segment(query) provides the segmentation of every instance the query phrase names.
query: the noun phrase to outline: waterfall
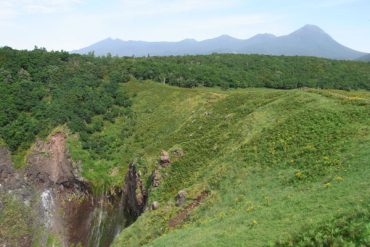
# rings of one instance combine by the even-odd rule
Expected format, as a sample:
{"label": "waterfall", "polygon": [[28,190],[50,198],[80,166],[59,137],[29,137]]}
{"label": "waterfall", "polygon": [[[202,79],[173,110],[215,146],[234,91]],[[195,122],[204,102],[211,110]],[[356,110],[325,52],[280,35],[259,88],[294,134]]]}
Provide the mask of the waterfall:
{"label": "waterfall", "polygon": [[46,246],[50,236],[62,246],[66,246],[82,244],[83,246],[100,247],[108,247],[114,239],[127,225],[127,221],[123,208],[123,200],[122,195],[113,196],[106,193],[100,196],[94,198],[90,197],[79,200],[77,199],[69,199],[69,192],[63,191],[64,194],[60,194],[61,192],[51,189],[46,189],[41,193],[40,200],[40,212],[43,217],[43,222],[45,230],[40,240],[41,246]]}
{"label": "waterfall", "polygon": [[52,222],[53,212],[55,207],[54,200],[52,194],[52,193],[49,189],[44,191],[43,191],[41,195],[41,203],[42,209],[45,211],[43,212],[45,219],[45,227],[49,228],[52,226]]}
{"label": "waterfall", "polygon": [[95,208],[94,208],[92,225],[89,236],[89,242],[88,246],[101,247],[105,247],[110,246],[113,240],[121,231],[126,225],[127,221],[124,212],[122,202],[123,201],[121,197],[117,198],[113,200],[106,195],[108,194],[103,194],[99,199]]}
{"label": "waterfall", "polygon": [[105,195],[104,195],[100,197],[97,207],[94,209],[93,216],[92,229],[89,238],[89,244],[90,246],[99,247],[102,239],[102,236],[104,232],[104,223],[107,213],[105,207]]}

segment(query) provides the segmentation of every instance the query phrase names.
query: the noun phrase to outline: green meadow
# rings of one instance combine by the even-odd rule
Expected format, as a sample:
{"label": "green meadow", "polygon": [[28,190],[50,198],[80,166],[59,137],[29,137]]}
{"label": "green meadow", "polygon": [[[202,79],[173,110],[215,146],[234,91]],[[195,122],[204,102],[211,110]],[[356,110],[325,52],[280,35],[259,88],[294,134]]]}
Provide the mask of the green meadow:
{"label": "green meadow", "polygon": [[[89,166],[88,152],[83,163],[85,175],[97,184],[102,183],[105,177],[108,184],[122,183],[122,173],[126,172],[128,162],[135,162],[149,188],[151,173],[158,163],[161,150],[168,150],[174,161],[169,167],[161,169],[162,180],[159,188],[150,188],[149,203],[159,201],[159,210],[148,210],[133,224],[124,230],[114,242],[114,246],[342,246],[368,246],[369,240],[370,148],[370,94],[365,91],[352,91],[304,89],[287,90],[261,89],[243,89],[227,90],[203,88],[190,89],[173,87],[152,82],[130,82],[122,86],[132,99],[132,114],[105,125],[100,135],[105,138],[119,141],[111,144],[114,149],[114,157]],[[184,208],[175,206],[175,196],[182,189],[188,193],[186,205],[192,203],[202,192],[207,191],[208,195],[199,205],[190,211],[188,216],[174,227],[169,227],[168,221],[177,216]],[[72,153],[78,153],[75,158],[83,158],[78,147],[78,138],[72,139],[71,144]],[[179,149],[183,154],[180,158],[175,155]]]}

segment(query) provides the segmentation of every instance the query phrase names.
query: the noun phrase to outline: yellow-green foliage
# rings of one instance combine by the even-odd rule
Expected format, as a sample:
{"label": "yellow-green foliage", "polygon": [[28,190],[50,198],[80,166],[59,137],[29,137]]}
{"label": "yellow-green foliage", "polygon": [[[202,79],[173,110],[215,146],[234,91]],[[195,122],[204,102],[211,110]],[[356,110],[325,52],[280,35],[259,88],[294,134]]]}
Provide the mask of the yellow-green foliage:
{"label": "yellow-green foliage", "polygon": [[[130,82],[124,88],[132,95],[136,95],[133,100],[134,123],[127,129],[131,134],[122,144],[122,167],[127,166],[127,161],[137,158],[142,172],[147,178],[156,164],[161,150],[170,150],[174,147],[181,147],[185,155],[163,170],[163,180],[159,188],[150,191],[150,201],[160,201],[159,211],[147,211],[131,226],[123,231],[115,241],[113,246],[140,246],[146,244],[150,246],[262,246],[283,241],[300,232],[303,227],[320,225],[346,213],[351,213],[355,207],[365,207],[363,202],[369,195],[370,156],[368,148],[370,144],[370,108],[368,102],[370,94],[366,92],[347,92],[328,90],[293,90],[287,91],[263,89],[243,89],[224,91],[217,89],[182,89],[146,82]],[[169,229],[167,222],[181,210],[175,206],[176,192],[185,188],[189,193],[188,203],[206,189],[211,193],[199,208],[194,209],[185,221],[174,229]],[[112,125],[111,130],[119,127]]]}
{"label": "yellow-green foliage", "polygon": [[0,195],[0,244],[9,244],[12,246],[21,246],[26,243],[28,243],[27,239],[32,239],[32,229],[31,214],[30,216],[31,209],[26,206],[22,203],[8,195]]}

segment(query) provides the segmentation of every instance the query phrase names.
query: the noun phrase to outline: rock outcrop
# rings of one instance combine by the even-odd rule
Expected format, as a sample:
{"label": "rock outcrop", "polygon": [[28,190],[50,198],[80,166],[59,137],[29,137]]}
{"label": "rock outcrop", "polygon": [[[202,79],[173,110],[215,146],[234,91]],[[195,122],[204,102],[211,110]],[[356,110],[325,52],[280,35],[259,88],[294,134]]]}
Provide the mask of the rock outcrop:
{"label": "rock outcrop", "polygon": [[184,205],[186,201],[187,192],[185,190],[181,190],[181,192],[180,190],[176,196],[176,206],[178,206],[179,207]]}
{"label": "rock outcrop", "polygon": [[154,201],[151,206],[152,211],[153,210],[157,210],[159,207],[159,203],[156,201]]}
{"label": "rock outcrop", "polygon": [[66,142],[66,137],[62,132],[57,132],[47,141],[37,140],[36,143],[32,149],[30,154],[27,159],[27,165],[25,173],[27,179],[37,187],[42,188],[60,186],[70,188],[74,187],[77,189],[84,190],[84,183],[76,177],[79,176],[73,171],[77,170],[73,167],[73,163],[68,152]]}
{"label": "rock outcrop", "polygon": [[13,168],[11,159],[10,154],[10,152],[4,147],[0,147],[0,184],[4,184],[3,185],[13,182],[10,180],[14,180],[15,174],[14,168]]}
{"label": "rock outcrop", "polygon": [[27,182],[23,178],[23,171],[14,169],[10,153],[5,147],[0,147],[0,192],[11,194],[18,198],[18,199],[22,201],[27,205],[28,205],[32,197],[33,192],[33,188],[31,188]]}
{"label": "rock outcrop", "polygon": [[148,193],[141,178],[140,172],[137,171],[135,164],[129,164],[129,169],[126,176],[125,180],[125,184],[123,190],[123,201],[124,209],[127,215],[133,220],[140,216],[141,213],[144,212],[147,203]]}
{"label": "rock outcrop", "polygon": [[160,161],[159,162],[162,167],[166,167],[167,166],[171,163],[169,153],[166,151],[162,150],[160,158]]}
{"label": "rock outcrop", "polygon": [[[53,235],[62,246],[103,246],[109,246],[116,234],[118,229],[122,229],[127,224],[122,205],[122,190],[114,196],[105,194],[98,197],[92,195],[88,184],[79,175],[78,163],[73,162],[68,152],[67,145],[67,138],[64,133],[58,132],[45,141],[38,139],[27,157],[25,169],[13,169],[10,152],[6,148],[0,147],[0,195],[11,195],[30,209],[33,223],[37,227],[39,238],[37,243],[41,246],[47,246],[49,233]],[[144,191],[134,196],[138,212],[142,212],[145,206],[147,197]],[[129,177],[128,181],[137,185],[134,189],[135,193],[137,188],[144,188],[139,175],[134,172],[131,174],[136,174],[136,179],[132,179],[135,175]],[[0,246],[14,246],[0,240]],[[8,205],[0,203],[0,210]],[[31,239],[23,246],[31,246]]]}
{"label": "rock outcrop", "polygon": [[153,183],[151,183],[152,187],[157,188],[155,187],[159,187],[161,180],[161,173],[159,169],[155,169],[152,174],[151,178],[151,182]]}

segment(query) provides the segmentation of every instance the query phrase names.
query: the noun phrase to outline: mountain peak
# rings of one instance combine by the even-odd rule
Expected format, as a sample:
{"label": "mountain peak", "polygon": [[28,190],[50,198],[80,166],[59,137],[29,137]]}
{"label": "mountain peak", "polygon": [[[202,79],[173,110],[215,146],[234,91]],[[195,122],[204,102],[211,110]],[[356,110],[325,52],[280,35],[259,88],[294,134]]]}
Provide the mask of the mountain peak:
{"label": "mountain peak", "polygon": [[316,34],[325,34],[327,35],[325,31],[324,31],[319,27],[315,25],[308,24],[293,32],[293,34],[305,34],[309,35]]}
{"label": "mountain peak", "polygon": [[225,40],[233,40],[237,39],[229,35],[222,35],[214,39]]}
{"label": "mountain peak", "polygon": [[117,39],[114,39],[110,37],[109,37],[105,39],[100,41],[102,43],[111,43],[116,42],[121,40]]}
{"label": "mountain peak", "polygon": [[183,39],[185,40],[181,40],[180,43],[194,43],[198,42],[194,39]]}

